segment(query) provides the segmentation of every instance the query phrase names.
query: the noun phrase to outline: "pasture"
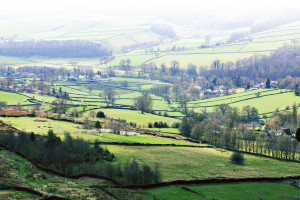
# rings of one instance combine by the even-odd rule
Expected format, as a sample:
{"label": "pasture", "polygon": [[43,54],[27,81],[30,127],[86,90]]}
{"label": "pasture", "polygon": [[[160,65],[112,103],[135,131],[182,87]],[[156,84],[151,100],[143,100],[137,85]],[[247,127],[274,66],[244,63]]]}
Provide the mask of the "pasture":
{"label": "pasture", "polygon": [[[132,60],[131,66],[139,66],[144,63],[155,62],[158,66],[164,62],[168,67],[173,60],[177,60],[180,64],[182,68],[186,68],[189,63],[193,63],[197,66],[210,66],[214,60],[219,59],[223,62],[231,61],[235,62],[236,60],[251,56],[255,54],[260,54],[267,55],[278,48],[287,43],[291,44],[291,40],[296,39],[300,39],[299,24],[295,24],[291,23],[283,26],[273,28],[269,30],[249,35],[250,40],[238,41],[232,44],[228,44],[220,45],[209,48],[198,48],[205,43],[204,39],[197,37],[185,39],[181,39],[164,44],[161,44],[153,47],[154,50],[160,49],[156,54],[144,52],[147,49],[143,49],[133,52],[125,53],[117,55],[115,60],[108,63],[107,66],[117,66],[121,59],[126,59],[128,58]],[[229,33],[219,33],[222,34],[215,38],[211,37],[213,42],[224,41],[229,37]],[[173,49],[175,46],[176,50]]]}
{"label": "pasture", "polygon": [[[244,106],[249,105],[253,106],[257,108],[260,114],[268,113],[273,112],[278,108],[280,110],[285,110],[288,105],[291,108],[294,103],[298,106],[300,102],[300,98],[294,94],[294,92],[289,90],[271,89],[260,89],[260,90],[256,90],[244,92],[227,96],[223,96],[207,99],[196,101],[190,102],[188,103],[189,107],[194,109],[197,112],[201,112],[204,108],[208,111],[212,111],[216,107],[221,104],[228,104],[232,107],[236,107],[241,110]],[[260,93],[259,97],[257,97],[257,92],[259,91]]]}
{"label": "pasture", "polygon": [[[300,196],[299,189],[287,183],[266,183],[268,182],[258,183],[254,182],[254,183],[219,184],[197,185],[186,185],[170,186],[150,189],[144,190],[144,191],[156,196],[157,198],[177,200],[202,199],[215,199],[224,200],[229,199],[234,200],[247,199],[251,200],[260,199],[273,200],[292,199],[296,199]],[[197,194],[193,193],[189,191],[184,190],[180,187],[185,187],[194,191],[199,193]]]}
{"label": "pasture", "polygon": [[2,91],[0,91],[0,101],[4,101],[5,102],[9,105],[17,105],[19,102],[21,105],[25,105],[32,104],[32,103],[28,101],[28,97],[15,93],[6,92]]}
{"label": "pasture", "polygon": [[246,160],[244,165],[235,165],[230,162],[231,151],[221,149],[209,148],[170,147],[135,147],[107,145],[108,150],[116,155],[117,159],[121,161],[124,161],[128,159],[134,158],[141,163],[145,163],[153,166],[159,162],[161,171],[163,177],[163,181],[186,180],[216,178],[235,178],[258,177],[273,177],[294,176],[300,174],[300,164],[296,163],[288,162],[245,154],[245,158]]}
{"label": "pasture", "polygon": [[[166,123],[170,126],[174,123],[178,123],[179,121],[180,120],[168,117],[160,116],[147,113],[141,114],[141,111],[122,109],[98,109],[93,111],[96,111],[94,112],[103,111],[107,117],[117,119],[121,119],[125,120],[129,123],[130,122],[136,123],[138,125],[136,126],[147,127],[148,125],[148,123],[160,122],[161,121]],[[87,111],[84,115],[86,116],[88,113]]]}
{"label": "pasture", "polygon": [[[96,142],[94,141],[103,142],[133,143],[154,144],[164,144],[187,145],[192,145],[194,146],[199,144],[186,141],[182,140],[176,140],[167,138],[157,137],[149,135],[121,135],[110,133],[102,132],[98,130],[94,129],[85,129],[82,125],[69,122],[53,120],[45,118],[31,117],[21,117],[17,118],[7,117],[0,117],[0,120],[20,130],[25,131],[29,133],[34,132],[35,134],[46,135],[50,129],[54,131],[54,133],[62,139],[64,139],[64,133],[69,132],[74,138],[78,137],[91,142]],[[203,144],[200,145],[203,146]]]}

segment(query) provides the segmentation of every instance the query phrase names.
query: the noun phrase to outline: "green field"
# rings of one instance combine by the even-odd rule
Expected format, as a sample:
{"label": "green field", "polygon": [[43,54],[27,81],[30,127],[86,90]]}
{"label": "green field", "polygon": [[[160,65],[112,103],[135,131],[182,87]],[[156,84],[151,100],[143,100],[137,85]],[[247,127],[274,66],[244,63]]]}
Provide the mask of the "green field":
{"label": "green field", "polygon": [[12,93],[8,92],[0,91],[0,101],[4,101],[5,102],[9,105],[17,105],[19,102],[21,105],[28,104],[32,104],[32,103],[28,101],[28,97],[26,97],[16,93]]}
{"label": "green field", "polygon": [[[110,133],[101,133],[100,131],[93,129],[84,129],[82,125],[76,124],[69,122],[60,121],[43,118],[33,117],[21,117],[17,118],[7,117],[0,117],[0,120],[6,123],[11,125],[16,128],[28,132],[33,132],[36,134],[47,135],[47,133],[50,129],[61,138],[64,139],[64,133],[68,132],[74,137],[78,137],[91,142],[97,141],[102,142],[108,142],[131,143],[158,144],[165,144],[188,145],[199,145],[197,144],[182,140],[177,140],[158,137],[153,136],[149,135],[135,135],[131,136],[127,135],[121,135]],[[46,120],[45,122],[41,122],[37,120]]]}
{"label": "green field", "polygon": [[[177,119],[166,117],[155,115],[147,113],[141,114],[141,112],[140,111],[121,109],[100,109],[98,110],[94,110],[95,112],[100,111],[100,110],[104,112],[107,117],[117,119],[125,119],[128,123],[131,122],[136,123],[138,127],[139,126],[146,127],[148,126],[148,123],[160,122],[160,121],[168,123],[170,127],[173,124],[171,123],[179,122],[179,120]],[[85,113],[86,115],[89,113]]]}
{"label": "green field", "polygon": [[[267,200],[298,199],[300,195],[299,189],[287,183],[252,183],[220,184],[196,185],[188,185],[172,186],[143,190],[150,193],[158,198],[165,199],[179,200],[200,199],[211,199],[228,200],[226,199],[237,200],[246,199],[250,200],[265,199]],[[185,187],[201,194],[197,194],[181,189],[181,187]]]}
{"label": "green field", "polygon": [[115,154],[119,161],[123,161],[134,158],[142,163],[145,163],[153,166],[155,163],[159,163],[164,181],[181,180],[206,179],[211,178],[235,178],[258,177],[272,177],[295,176],[300,174],[300,164],[298,163],[287,162],[261,157],[249,155],[245,155],[246,160],[244,165],[235,165],[230,162],[231,151],[221,150],[222,149],[208,148],[168,147],[132,147],[107,145],[108,149]]}
{"label": "green field", "polygon": [[[197,112],[202,111],[205,107],[208,111],[212,111],[216,107],[221,104],[228,104],[232,107],[236,107],[241,110],[244,106],[249,105],[253,106],[257,108],[260,114],[266,113],[273,112],[278,108],[281,110],[285,110],[286,107],[289,106],[291,107],[295,102],[297,106],[300,102],[300,98],[296,96],[293,91],[282,90],[276,89],[260,89],[260,90],[256,90],[235,94],[234,95],[217,97],[198,101],[189,102],[189,107],[192,108]],[[260,96],[258,98],[256,95],[258,91],[260,92]]]}
{"label": "green field", "polygon": [[[158,66],[164,62],[168,67],[173,60],[177,60],[182,68],[186,68],[189,63],[192,63],[198,66],[209,66],[214,60],[219,59],[223,62],[232,61],[234,62],[238,59],[240,59],[258,54],[268,55],[273,51],[282,46],[286,43],[290,44],[292,39],[300,39],[300,35],[299,28],[294,27],[290,29],[288,24],[283,26],[274,28],[266,31],[253,34],[250,34],[251,41],[246,40],[241,42],[236,42],[232,44],[228,44],[217,46],[210,48],[199,49],[198,47],[204,44],[204,38],[196,38],[180,39],[167,44],[161,44],[153,47],[154,50],[159,49],[161,50],[155,54],[148,53],[146,54],[144,49],[123,54],[118,54],[114,60],[106,65],[111,66],[118,66],[121,59],[126,59],[128,58],[132,60],[131,66],[139,66],[144,63],[155,62]],[[212,39],[213,42],[224,41],[229,37],[229,33],[220,33],[224,35]],[[170,49],[175,46],[180,48],[184,47],[184,49],[177,50],[175,51]],[[295,26],[299,27],[299,24],[291,23]]]}

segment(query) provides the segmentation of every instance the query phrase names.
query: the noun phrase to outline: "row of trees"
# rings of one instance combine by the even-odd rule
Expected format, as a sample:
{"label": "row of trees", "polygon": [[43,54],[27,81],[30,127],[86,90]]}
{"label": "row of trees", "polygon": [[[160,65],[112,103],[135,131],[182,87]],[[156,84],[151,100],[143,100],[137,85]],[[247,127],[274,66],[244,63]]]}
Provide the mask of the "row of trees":
{"label": "row of trees", "polygon": [[294,77],[300,77],[300,67],[298,59],[298,55],[300,54],[300,45],[285,45],[277,50],[269,56],[257,55],[239,60],[236,61],[234,68],[230,67],[223,67],[225,63],[218,62],[218,64],[213,64],[214,68],[209,71],[204,70],[200,72],[200,75],[208,78],[213,76],[219,78],[236,76],[247,77],[252,79],[263,78],[265,79],[268,78],[275,80],[291,75]]}
{"label": "row of trees", "polygon": [[[184,117],[179,128],[181,135],[206,142],[210,143],[216,146],[233,150],[249,152],[271,156],[277,158],[292,160],[297,160],[296,153],[298,142],[297,140],[283,130],[284,127],[288,127],[292,132],[296,132],[299,122],[297,113],[297,109],[295,109],[291,112],[288,111],[284,113],[275,112],[271,121],[269,121],[264,131],[261,130],[260,126],[257,122],[257,109],[250,106],[245,106],[241,113],[237,108],[233,108],[228,105],[221,105],[213,112],[209,113],[205,112],[198,114],[191,112],[188,117]],[[252,123],[243,123],[241,119],[251,119]],[[254,117],[256,120],[252,121]]]}
{"label": "row of trees", "polygon": [[71,58],[94,57],[104,57],[112,55],[112,51],[107,48],[102,46],[98,44],[87,41],[77,40],[64,40],[60,41],[56,40],[54,41],[9,41],[1,43],[0,52],[1,55],[9,56],[22,57],[27,57],[39,55],[40,56],[44,56],[60,58],[64,58],[68,57]]}

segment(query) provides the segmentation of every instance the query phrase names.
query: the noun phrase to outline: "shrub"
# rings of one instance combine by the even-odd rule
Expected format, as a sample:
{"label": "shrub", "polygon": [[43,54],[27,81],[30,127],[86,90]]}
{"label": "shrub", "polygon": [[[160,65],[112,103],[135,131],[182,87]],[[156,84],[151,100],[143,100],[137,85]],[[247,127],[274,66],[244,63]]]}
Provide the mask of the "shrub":
{"label": "shrub", "polygon": [[104,112],[100,111],[98,111],[96,117],[99,118],[105,118],[105,116]]}
{"label": "shrub", "polygon": [[266,119],[267,117],[267,115],[265,114],[263,114],[263,118]]}
{"label": "shrub", "polygon": [[176,122],[172,124],[172,128],[179,128],[180,124],[181,123]]}
{"label": "shrub", "polygon": [[231,157],[231,161],[233,164],[237,164],[242,165],[244,163],[244,159],[245,160],[243,155],[239,152],[234,152],[236,153],[233,153]]}
{"label": "shrub", "polygon": [[101,129],[102,127],[100,122],[98,121],[96,121],[95,126],[96,129]]}
{"label": "shrub", "polygon": [[136,128],[136,123],[132,122],[130,122],[129,125],[135,128]]}
{"label": "shrub", "polygon": [[[169,128],[168,124],[165,122],[165,123],[161,121],[159,122],[155,122],[153,125],[153,127],[158,128]],[[148,128],[150,128],[149,125],[148,123]]]}

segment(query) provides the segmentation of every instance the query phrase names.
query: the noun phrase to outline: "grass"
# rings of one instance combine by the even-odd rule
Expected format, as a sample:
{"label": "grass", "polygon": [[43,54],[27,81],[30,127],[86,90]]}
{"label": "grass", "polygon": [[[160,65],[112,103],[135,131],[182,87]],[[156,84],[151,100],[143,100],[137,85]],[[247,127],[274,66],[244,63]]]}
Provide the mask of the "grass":
{"label": "grass", "polygon": [[[205,146],[205,144],[199,144],[186,141],[182,140],[176,140],[165,138],[157,137],[149,135],[131,136],[119,135],[111,133],[101,133],[99,134],[101,138],[107,139],[105,142],[111,142],[130,143],[134,143],[153,144],[167,144],[184,145],[188,145],[199,146],[197,145]],[[103,141],[102,139],[100,140]]]}
{"label": "grass", "polygon": [[28,61],[26,61],[25,58],[17,57],[1,56],[0,57],[0,64],[3,65],[18,64],[26,64],[30,62]]}
{"label": "grass", "polygon": [[258,91],[260,92],[260,97],[256,96],[258,90],[249,91],[228,96],[223,96],[207,99],[197,101],[189,102],[188,104],[190,108],[194,108],[195,112],[201,112],[204,107],[206,107],[207,111],[212,111],[216,107],[221,104],[228,104],[232,107],[236,107],[241,110],[244,106],[249,105],[253,106],[257,108],[260,114],[266,113],[273,112],[278,108],[283,111],[287,106],[292,106],[295,102],[297,106],[300,102],[300,98],[294,95],[293,91],[274,89],[262,89]]}
{"label": "grass", "polygon": [[[189,63],[193,63],[197,66],[205,66],[209,68],[213,61],[220,58],[221,62],[224,62],[230,61],[234,62],[238,59],[242,59],[243,58],[252,56],[254,53],[243,52],[233,53],[232,52],[226,53],[215,53],[215,54],[208,52],[209,53],[197,54],[181,54],[167,55],[162,57],[156,58],[147,62],[147,63],[152,62],[156,63],[159,67],[162,63],[164,63],[169,67],[170,67],[172,60],[176,60],[180,63],[180,67],[186,69]],[[264,53],[262,54],[268,54],[268,52]]]}
{"label": "grass", "polygon": [[[46,135],[49,129],[51,129],[57,134],[61,135],[66,131],[70,132],[71,134],[75,134],[80,132],[84,130],[81,129],[81,125],[75,124],[68,122],[66,122],[54,120],[44,118],[32,117],[21,117],[17,118],[5,117],[0,117],[0,120],[4,121],[6,123],[10,124],[14,127],[20,130],[23,130],[27,132],[33,132],[37,134],[39,134]],[[34,120],[46,120],[46,122],[37,122]]]}
{"label": "grass", "polygon": [[23,95],[30,97],[28,98],[33,98],[39,101],[45,102],[46,103],[50,103],[58,98],[56,98],[56,97],[44,95],[41,95],[29,93],[23,93]]}
{"label": "grass", "polygon": [[146,163],[152,166],[159,162],[163,178],[163,181],[184,180],[218,178],[235,178],[258,177],[272,177],[295,176],[300,175],[300,163],[287,162],[266,158],[249,155],[245,155],[246,160],[244,165],[237,165],[230,163],[230,157],[232,153],[231,151],[227,151],[210,148],[167,147],[131,147],[106,145],[110,152],[115,154],[119,161],[125,161],[134,158],[142,163]]}
{"label": "grass", "polygon": [[12,93],[8,92],[0,91],[0,101],[8,102],[6,103],[9,105],[17,105],[19,102],[21,105],[28,104],[33,104],[27,100],[29,98],[16,93]]}
{"label": "grass", "polygon": [[[48,119],[44,118],[30,117],[10,118],[12,117],[0,117],[0,119],[6,123],[10,124],[14,127],[20,130],[23,130],[27,132],[33,132],[36,134],[47,135],[48,130],[53,130],[55,134],[56,134],[62,139],[64,139],[64,132],[68,132],[74,137],[78,137],[91,142],[97,141],[102,142],[108,142],[131,143],[158,144],[165,144],[188,145],[197,145],[197,144],[182,140],[175,140],[166,138],[162,138],[149,135],[131,136],[127,136],[119,135],[111,133],[101,133],[96,130],[91,130],[83,129],[82,125],[74,124],[70,122],[66,122]],[[46,120],[46,122],[38,122],[35,120]]]}
{"label": "grass", "polygon": [[[224,200],[228,199],[235,200],[240,200],[244,199],[251,200],[263,199],[268,200],[298,199],[300,195],[299,189],[286,183],[272,183],[264,182],[262,183],[248,183],[226,184],[219,184],[197,185],[190,185],[170,186],[164,187],[145,190],[144,191],[156,196],[156,198],[163,199],[181,200],[198,199],[215,199]],[[181,189],[181,187],[186,187],[192,190],[201,194],[202,195],[197,194]]]}
{"label": "grass", "polygon": [[117,109],[101,109],[97,110],[94,110],[95,112],[100,111],[100,110],[104,112],[107,117],[117,119],[125,119],[128,123],[131,122],[135,123],[138,125],[136,126],[147,127],[148,125],[148,123],[153,123],[157,121],[158,122],[160,121],[168,123],[170,125],[172,125],[172,123],[179,122],[179,120],[177,119],[166,117],[155,115],[147,113],[142,114],[140,113],[142,112],[133,110]]}

